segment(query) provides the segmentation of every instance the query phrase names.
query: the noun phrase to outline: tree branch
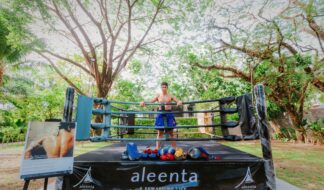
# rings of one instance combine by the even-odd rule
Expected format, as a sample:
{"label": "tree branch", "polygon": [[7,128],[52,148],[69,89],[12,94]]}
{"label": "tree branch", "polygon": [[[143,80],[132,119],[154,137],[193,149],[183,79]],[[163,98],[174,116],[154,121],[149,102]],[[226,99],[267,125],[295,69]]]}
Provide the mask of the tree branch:
{"label": "tree branch", "polygon": [[324,30],[318,25],[314,19],[310,10],[308,10],[314,6],[314,4],[313,6],[314,1],[309,1],[308,4],[306,4],[297,0],[294,0],[293,3],[301,8],[306,14],[306,21],[307,21],[310,28],[314,31],[315,35],[317,38],[319,44],[321,48],[321,51],[324,52],[324,48],[321,40],[323,40],[324,38]]}
{"label": "tree branch", "polygon": [[70,80],[61,72],[49,58],[40,52],[37,52],[37,53],[48,61],[53,69],[58,73],[61,77],[62,78],[70,85],[79,93],[83,95],[85,95],[85,93],[84,93]]}
{"label": "tree branch", "polygon": [[298,111],[301,118],[303,118],[303,116],[304,102],[306,95],[306,91],[308,87],[309,83],[309,81],[307,81],[304,85],[302,89],[302,90],[298,103],[299,101],[299,111]]}
{"label": "tree branch", "polygon": [[285,42],[282,42],[281,45],[288,49],[293,55],[296,55],[298,52],[294,47],[289,44]]}
{"label": "tree branch", "polygon": [[267,51],[255,50],[249,49],[245,47],[241,47],[230,44],[222,40],[221,41],[225,47],[229,47],[228,48],[237,50],[246,54],[252,57],[254,57],[262,59],[267,59],[272,58],[272,54],[274,50],[272,49],[267,49]]}
{"label": "tree branch", "polygon": [[218,75],[224,78],[241,78],[239,76],[233,75],[225,75],[221,73],[218,74]]}
{"label": "tree branch", "polygon": [[[194,65],[198,66],[198,67],[206,70],[210,70],[212,69],[228,71],[234,74],[226,77],[229,77],[234,78],[234,75],[236,78],[240,78],[248,82],[252,81],[251,80],[250,76],[242,71],[234,67],[220,65],[216,64],[210,65],[202,65],[197,62],[195,62]],[[221,74],[220,74],[220,76],[225,76]]]}
{"label": "tree branch", "polygon": [[107,9],[108,8],[104,5],[107,3],[103,2],[103,0],[100,0],[101,3],[99,4],[100,6],[100,11],[104,19],[107,26],[109,32],[113,39],[114,39],[114,35],[113,30],[109,21]]}
{"label": "tree branch", "polygon": [[230,39],[232,44],[234,43],[232,31],[227,27],[226,27],[215,25],[212,26],[214,27],[221,30],[226,30],[229,34]]}
{"label": "tree branch", "polygon": [[63,30],[57,29],[54,25],[49,22],[48,21],[48,26],[49,24],[50,28],[57,32],[62,36],[73,43],[74,45],[78,46],[77,42],[73,39],[73,35],[71,39],[71,34],[70,34],[67,32]]}
{"label": "tree branch", "polygon": [[323,37],[324,39],[324,29],[323,31],[320,27],[315,21],[309,13],[307,16],[307,20],[310,28],[315,32],[317,39],[323,53],[324,53],[324,48],[322,42]]}
{"label": "tree branch", "polygon": [[268,4],[269,0],[266,0],[266,1],[259,10],[258,12],[258,16],[268,22],[270,22],[272,21],[268,19],[263,16],[263,11],[266,5]]}
{"label": "tree branch", "polygon": [[308,74],[312,76],[313,78],[311,82],[314,86],[318,88],[321,92],[324,92],[324,82],[323,82],[318,78],[314,76],[314,72],[311,67],[306,67],[304,70],[306,74]]}
{"label": "tree branch", "polygon": [[[81,0],[77,0],[77,2],[81,8],[94,24],[95,24],[99,31],[101,38],[103,46],[103,68],[101,73],[102,77],[102,79],[106,78],[104,74],[107,66],[107,39],[106,41],[105,35],[103,29],[101,25],[91,14],[84,6],[80,1]],[[99,5],[100,7],[100,4]]]}
{"label": "tree branch", "polygon": [[125,67],[128,62],[129,59],[133,56],[136,51],[140,46],[142,44],[148,33],[151,29],[156,19],[156,18],[162,7],[164,2],[164,0],[160,0],[158,6],[157,4],[156,12],[155,12],[153,17],[147,29],[140,40],[138,42],[134,48],[134,49],[127,57],[120,66],[116,68],[112,76],[112,79],[114,79],[118,74],[121,70],[121,69]]}
{"label": "tree branch", "polygon": [[[139,48],[140,48],[151,43],[153,43],[162,39],[159,38],[158,39],[152,40],[141,44]],[[122,56],[121,55],[121,54],[118,55],[113,58],[113,61],[115,61]],[[136,47],[136,46],[133,47],[128,49],[127,52],[133,51]]]}
{"label": "tree branch", "polygon": [[[128,9],[128,21],[127,19],[128,30],[127,41],[125,46],[122,52],[118,62],[115,70],[119,70],[121,64],[125,56],[130,44],[131,40],[131,20],[132,10],[132,6],[134,6],[134,4],[132,5],[130,4],[130,0],[126,0]],[[112,74],[111,72],[110,74]]]}
{"label": "tree branch", "polygon": [[79,37],[76,32],[72,29],[72,27],[67,20],[64,19],[62,15],[57,6],[56,3],[53,2],[54,7],[56,8],[52,9],[49,10],[51,10],[55,13],[65,26],[71,33],[74,38],[75,39],[77,43],[79,48],[80,48],[82,53],[86,60],[86,63],[90,66],[88,67],[92,67],[90,57],[89,57],[87,52],[84,47],[84,46],[81,41]]}
{"label": "tree branch", "polygon": [[66,4],[67,10],[70,16],[74,22],[77,26],[83,36],[86,41],[87,44],[89,48],[91,53],[92,59],[95,59],[95,61],[91,61],[94,67],[94,73],[96,77],[96,81],[97,80],[101,81],[100,80],[101,77],[98,70],[97,58],[95,50],[93,45],[88,35],[82,26],[79,22],[74,15],[68,2],[66,2]]}
{"label": "tree branch", "polygon": [[[93,77],[95,77],[95,75],[89,70],[80,64],[70,59],[59,55],[48,50],[43,50],[41,51],[49,54],[57,58],[68,62],[80,68],[88,74]],[[39,50],[35,50],[35,51],[40,52]]]}

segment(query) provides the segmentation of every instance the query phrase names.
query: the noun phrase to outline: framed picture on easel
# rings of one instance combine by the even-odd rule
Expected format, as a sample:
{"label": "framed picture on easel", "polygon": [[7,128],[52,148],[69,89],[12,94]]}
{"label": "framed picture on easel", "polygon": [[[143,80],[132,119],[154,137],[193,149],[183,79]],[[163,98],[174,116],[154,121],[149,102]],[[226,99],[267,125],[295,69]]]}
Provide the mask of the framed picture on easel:
{"label": "framed picture on easel", "polygon": [[24,152],[22,158],[20,172],[20,179],[29,179],[42,178],[54,176],[59,176],[69,174],[73,172],[73,153],[75,138],[75,131],[76,125],[75,123],[59,122],[30,122],[28,130],[26,137]]}

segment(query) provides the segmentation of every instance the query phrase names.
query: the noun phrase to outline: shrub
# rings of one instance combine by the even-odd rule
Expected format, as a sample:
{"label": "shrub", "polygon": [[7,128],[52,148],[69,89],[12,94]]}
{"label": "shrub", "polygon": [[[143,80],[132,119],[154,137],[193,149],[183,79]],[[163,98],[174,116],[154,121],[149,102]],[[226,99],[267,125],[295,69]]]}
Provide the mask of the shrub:
{"label": "shrub", "polygon": [[27,131],[27,127],[4,127],[0,128],[0,140],[2,143],[6,143],[15,142],[24,141],[26,132]]}

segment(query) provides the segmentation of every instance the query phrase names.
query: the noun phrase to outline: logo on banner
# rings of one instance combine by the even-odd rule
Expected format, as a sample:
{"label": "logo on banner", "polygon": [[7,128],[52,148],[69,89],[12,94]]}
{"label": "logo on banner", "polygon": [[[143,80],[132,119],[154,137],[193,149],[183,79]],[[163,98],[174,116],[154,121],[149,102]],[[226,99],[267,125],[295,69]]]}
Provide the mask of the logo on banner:
{"label": "logo on banner", "polygon": [[247,190],[251,190],[256,189],[256,185],[251,173],[250,168],[249,166],[246,173],[246,174],[244,178],[239,184],[235,186],[235,189]]}
{"label": "logo on banner", "polygon": [[76,188],[74,187],[79,187],[80,189],[87,190],[91,190],[95,189],[95,186],[101,186],[101,183],[97,180],[94,179],[91,175],[91,166],[87,171],[83,178],[75,185],[72,187]]}
{"label": "logo on banner", "polygon": [[197,184],[199,180],[198,179],[198,174],[195,172],[189,172],[184,169],[182,171],[176,172],[158,172],[160,173],[146,171],[146,167],[143,167],[141,172],[133,172],[130,181],[134,183],[142,182],[148,182],[153,183],[157,182],[160,183],[188,183]]}

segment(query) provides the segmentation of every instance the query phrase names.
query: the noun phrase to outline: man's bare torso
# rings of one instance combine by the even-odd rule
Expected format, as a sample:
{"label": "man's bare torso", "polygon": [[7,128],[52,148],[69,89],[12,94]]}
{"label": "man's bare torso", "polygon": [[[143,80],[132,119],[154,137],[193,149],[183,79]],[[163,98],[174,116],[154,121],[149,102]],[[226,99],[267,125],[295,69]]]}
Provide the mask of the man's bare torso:
{"label": "man's bare torso", "polygon": [[[171,103],[173,99],[173,96],[168,94],[164,95],[162,94],[158,94],[157,97],[157,99],[159,103]],[[172,109],[172,105],[165,105],[165,109],[164,110],[170,110]],[[159,108],[161,110],[163,110],[162,105],[161,107],[160,105]]]}

